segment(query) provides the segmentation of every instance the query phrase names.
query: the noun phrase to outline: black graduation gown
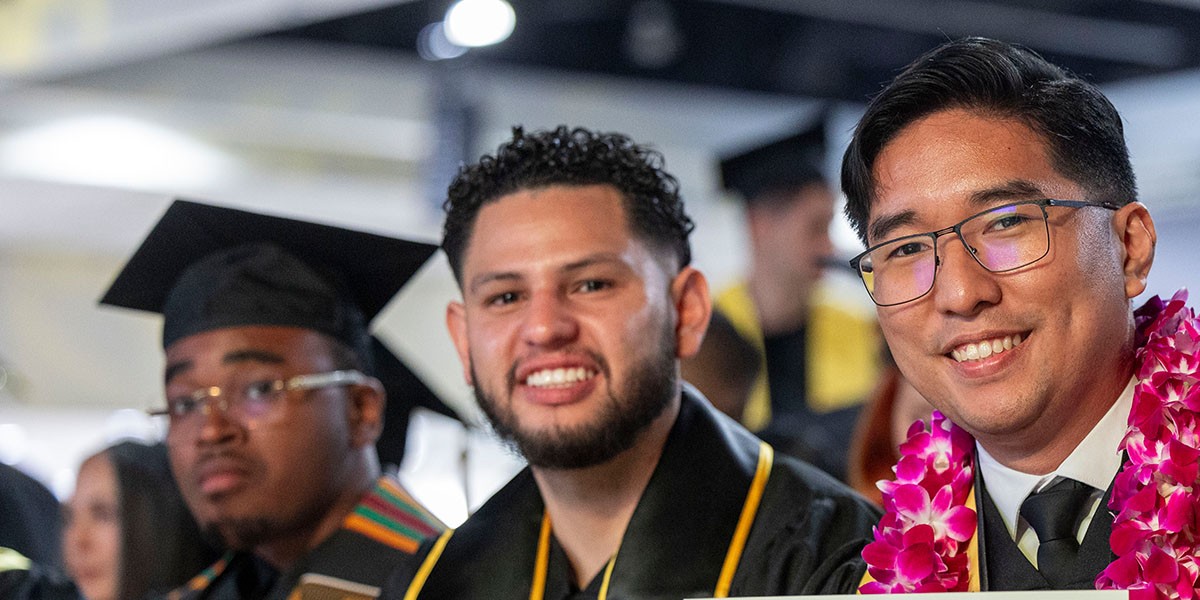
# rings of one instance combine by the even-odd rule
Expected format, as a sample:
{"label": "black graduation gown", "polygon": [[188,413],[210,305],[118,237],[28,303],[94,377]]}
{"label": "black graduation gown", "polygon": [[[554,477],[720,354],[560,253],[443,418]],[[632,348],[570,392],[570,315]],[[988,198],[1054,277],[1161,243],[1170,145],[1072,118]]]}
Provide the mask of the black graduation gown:
{"label": "black graduation gown", "polygon": [[81,595],[66,575],[54,568],[28,562],[27,558],[14,550],[0,546],[0,599],[7,600],[83,600]]}
{"label": "black graduation gown", "polygon": [[249,552],[230,552],[183,587],[168,594],[169,600],[286,600],[296,593],[300,599],[337,598],[343,600],[375,598],[390,572],[399,565],[415,559],[413,553],[423,540],[436,537],[444,526],[421,507],[392,479],[382,476],[371,491],[364,496],[344,522],[342,527],[283,574]]}
{"label": "black graduation gown", "polygon": [[33,562],[46,567],[61,568],[61,507],[54,495],[36,480],[16,468],[0,462],[0,547],[10,548],[29,558]]}
{"label": "black graduation gown", "polygon": [[[670,433],[661,458],[632,517],[612,566],[607,600],[712,597],[759,463],[761,441],[691,391],[684,392],[680,414]],[[863,498],[810,465],[784,456],[775,456],[761,499],[731,583],[730,596],[853,592],[865,568],[859,554],[880,514]],[[432,542],[422,547],[423,560],[397,570],[380,597],[402,599],[413,585],[420,599],[529,598],[544,512],[543,502],[530,470],[523,470],[450,536],[438,555]],[[544,598],[596,597],[587,593],[573,596],[571,571],[564,553],[553,543],[549,555]]]}

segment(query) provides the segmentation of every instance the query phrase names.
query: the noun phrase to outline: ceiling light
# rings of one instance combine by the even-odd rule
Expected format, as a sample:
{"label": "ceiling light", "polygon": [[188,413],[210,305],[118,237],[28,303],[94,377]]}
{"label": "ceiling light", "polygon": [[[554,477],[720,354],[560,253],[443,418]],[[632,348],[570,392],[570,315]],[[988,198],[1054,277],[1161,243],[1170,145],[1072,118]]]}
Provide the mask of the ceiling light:
{"label": "ceiling light", "polygon": [[516,17],[512,6],[504,0],[459,0],[448,10],[444,19],[446,38],[455,44],[466,47],[478,47],[492,45],[507,39],[514,29]]}
{"label": "ceiling light", "polygon": [[417,47],[418,53],[423,59],[431,61],[446,60],[456,58],[466,53],[469,49],[454,43],[447,39],[443,22],[436,22],[427,25],[419,32]]}

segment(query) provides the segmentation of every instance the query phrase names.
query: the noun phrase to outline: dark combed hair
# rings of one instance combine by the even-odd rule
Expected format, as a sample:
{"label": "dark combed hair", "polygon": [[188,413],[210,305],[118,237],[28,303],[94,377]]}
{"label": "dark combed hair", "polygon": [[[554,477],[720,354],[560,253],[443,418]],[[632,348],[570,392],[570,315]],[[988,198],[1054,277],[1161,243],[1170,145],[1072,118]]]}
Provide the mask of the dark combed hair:
{"label": "dark combed hair", "polygon": [[556,186],[612,185],[621,193],[630,226],[634,234],[656,247],[673,252],[680,267],[690,264],[691,252],[688,237],[695,226],[685,212],[677,180],[663,169],[664,159],[660,153],[635,143],[623,134],[594,132],[587,129],[560,126],[555,129],[527,133],[520,127],[513,127],[513,138],[499,147],[495,155],[484,155],[477,163],[463,166],[449,188],[444,207],[446,213],[442,246],[458,281],[462,283],[462,262],[479,210],[486,204],[518,191]]}
{"label": "dark combed hair", "polygon": [[841,176],[843,190],[847,196],[846,215],[865,244],[867,240],[867,219],[877,191],[873,170],[878,155],[904,128],[925,116],[947,109],[962,109],[989,116],[1019,120],[1043,137],[1053,168],[1091,193],[1091,200],[1123,204],[1136,200],[1136,183],[1124,138],[1121,119],[1114,106],[1095,86],[1046,61],[1034,51],[986,38],[967,38],[946,43],[918,58],[872,99],[858,125],[844,157]]}

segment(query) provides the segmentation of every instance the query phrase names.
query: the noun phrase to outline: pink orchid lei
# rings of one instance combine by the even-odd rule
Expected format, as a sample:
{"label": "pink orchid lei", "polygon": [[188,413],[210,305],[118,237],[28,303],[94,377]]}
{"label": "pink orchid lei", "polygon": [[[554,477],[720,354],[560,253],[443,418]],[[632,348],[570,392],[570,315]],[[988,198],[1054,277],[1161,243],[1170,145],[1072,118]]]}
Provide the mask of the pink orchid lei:
{"label": "pink orchid lei", "polygon": [[966,591],[969,581],[969,565],[966,548],[976,529],[976,512],[964,506],[973,484],[973,441],[970,435],[944,417],[940,412],[933,411],[929,432],[919,420],[909,428],[907,441],[900,446],[901,457],[894,469],[898,479],[877,483],[882,492],[885,514],[874,529],[875,541],[867,545],[862,553],[873,581],[863,585],[859,591],[864,594],[924,592]]}
{"label": "pink orchid lei", "polygon": [[1131,599],[1188,599],[1200,597],[1196,582],[1200,576],[1200,478],[1200,321],[1193,310],[1186,307],[1187,292],[1180,290],[1166,304],[1156,296],[1136,312],[1139,345],[1136,388],[1126,436],[1120,446],[1129,458],[1115,480],[1109,507],[1115,514],[1110,544],[1117,559],[1101,573],[1096,582],[1098,589],[1129,589]]}
{"label": "pink orchid lei", "polygon": [[[1187,292],[1181,289],[1167,303],[1155,296],[1135,312],[1137,331],[1136,384],[1127,433],[1120,447],[1129,457],[1115,480],[1109,507],[1115,514],[1110,544],[1117,559],[1096,578],[1096,589],[1129,589],[1132,600],[1200,598],[1200,403],[1200,319],[1186,306]],[[971,568],[965,551],[977,528],[976,512],[964,506],[973,484],[973,438],[935,410],[928,432],[920,420],[910,427],[907,441],[901,446],[895,481],[880,481],[885,512],[862,556],[873,579],[859,588],[862,594],[967,591]]]}

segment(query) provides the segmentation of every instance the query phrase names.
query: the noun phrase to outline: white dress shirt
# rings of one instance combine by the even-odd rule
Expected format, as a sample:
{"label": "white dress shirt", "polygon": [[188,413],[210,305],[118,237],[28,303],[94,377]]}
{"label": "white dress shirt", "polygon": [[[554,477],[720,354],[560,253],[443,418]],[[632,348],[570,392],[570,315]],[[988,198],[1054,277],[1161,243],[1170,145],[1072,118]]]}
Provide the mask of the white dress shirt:
{"label": "white dress shirt", "polygon": [[1020,506],[1028,495],[1052,485],[1060,477],[1074,479],[1095,488],[1086,514],[1077,531],[1077,540],[1082,541],[1103,496],[1122,465],[1122,456],[1117,448],[1126,433],[1136,379],[1132,379],[1114,404],[1056,470],[1046,475],[1035,475],[1020,472],[1002,465],[977,442],[978,464],[989,495],[995,504],[1007,530],[1021,551],[1036,568],[1039,543],[1035,532],[1019,514]]}

